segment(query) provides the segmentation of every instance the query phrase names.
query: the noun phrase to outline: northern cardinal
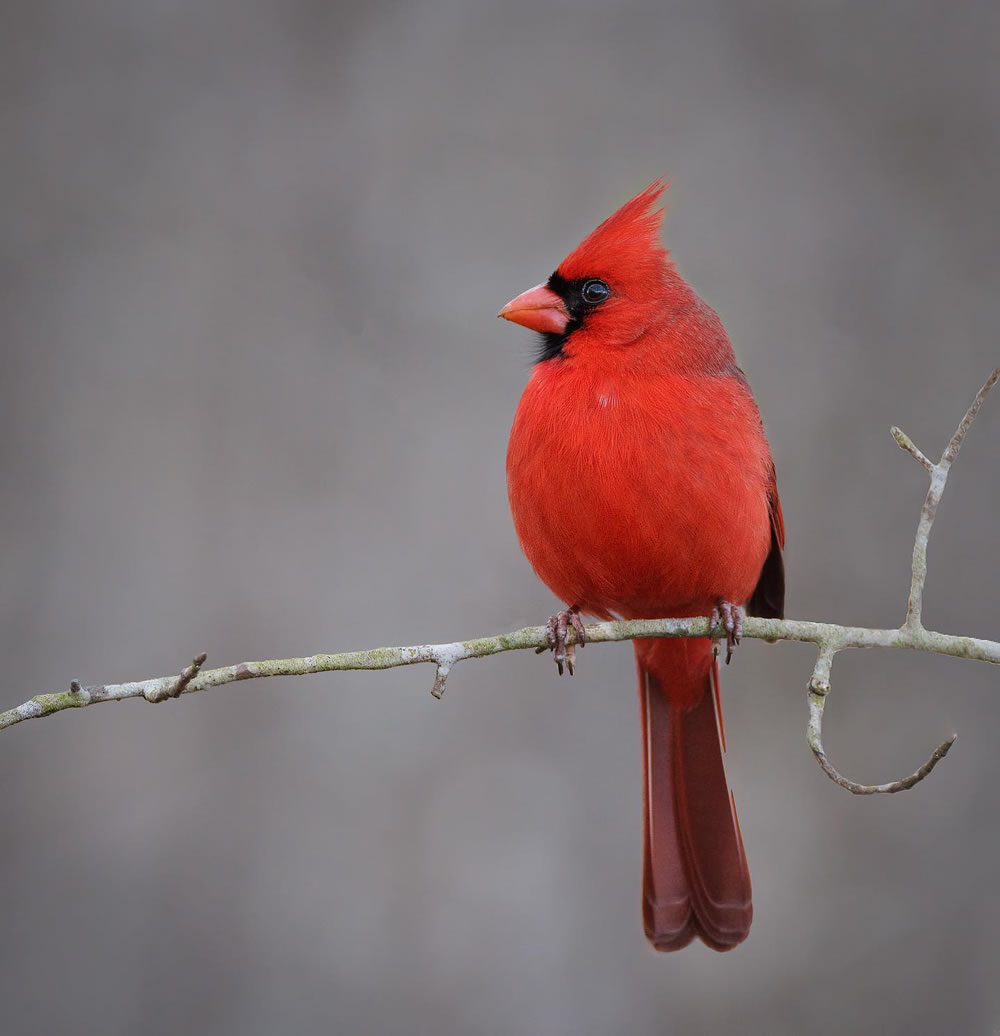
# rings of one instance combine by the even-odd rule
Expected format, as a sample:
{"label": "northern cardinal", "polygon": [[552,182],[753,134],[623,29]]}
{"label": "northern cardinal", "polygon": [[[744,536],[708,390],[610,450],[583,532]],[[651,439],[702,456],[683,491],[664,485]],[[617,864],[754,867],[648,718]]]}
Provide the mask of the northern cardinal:
{"label": "northern cardinal", "polygon": [[[653,209],[666,185],[657,180],[599,225],[542,284],[518,295],[498,315],[541,333],[541,350],[516,412],[506,457],[509,500],[519,541],[536,574],[569,608],[549,620],[549,640],[560,666],[574,663],[574,641],[583,643],[582,612],[604,619],[711,616],[726,629],[727,660],[741,633],[741,605],[760,616],[782,617],[784,603],[783,520],[771,455],[757,406],[718,316],[678,274],[658,238],[663,209]],[[647,937],[657,950],[677,950],[698,937],[715,950],[729,950],[747,938],[752,918],[750,878],[733,799],[725,776],[718,661],[708,638],[635,640],[644,751],[643,923]]]}

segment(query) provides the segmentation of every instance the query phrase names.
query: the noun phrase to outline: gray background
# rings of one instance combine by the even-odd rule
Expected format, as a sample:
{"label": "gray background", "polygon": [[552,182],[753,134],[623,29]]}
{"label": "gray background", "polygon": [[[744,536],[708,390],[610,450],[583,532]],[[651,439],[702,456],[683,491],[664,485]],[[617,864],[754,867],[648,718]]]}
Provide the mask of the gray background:
{"label": "gray background", "polygon": [[[484,3],[160,2],[52,3],[4,5],[0,30],[0,276],[3,708],[45,689],[176,672],[203,648],[212,663],[478,635],[542,621],[554,604],[519,553],[507,513],[503,469],[506,434],[532,355],[528,333],[493,319],[502,302],[545,277],[570,248],[621,201],[661,172],[672,178],[666,236],[681,269],[723,315],[767,420],[785,505],[790,615],[874,625],[900,621],[924,476],[887,435],[894,422],[937,453],[998,356],[999,8],[995,3]],[[873,653],[838,658],[827,736],[834,762],[861,781],[905,775],[952,729],[963,737],[931,781],[901,797],[856,800],[822,777],[803,741],[810,648],[747,643],[724,676],[730,765],[754,879],[757,918],[748,944],[723,957],[698,947],[664,958],[647,950],[639,920],[640,758],[629,646],[589,648],[573,681],[529,653],[461,665],[438,704],[425,669],[240,684],[156,708],[137,702],[64,714],[2,734],[0,999],[5,1033],[613,1033],[990,1032],[1000,1023],[1000,923],[996,672],[954,659]],[[998,399],[990,401],[955,470],[932,543],[926,619],[933,627],[995,637]]]}

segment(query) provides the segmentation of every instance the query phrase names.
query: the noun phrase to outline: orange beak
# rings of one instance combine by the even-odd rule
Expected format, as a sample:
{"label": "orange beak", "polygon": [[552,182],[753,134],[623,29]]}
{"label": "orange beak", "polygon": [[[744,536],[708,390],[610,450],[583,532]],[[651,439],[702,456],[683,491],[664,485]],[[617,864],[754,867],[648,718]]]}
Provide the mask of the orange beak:
{"label": "orange beak", "polygon": [[562,333],[569,322],[570,318],[562,299],[543,283],[519,295],[504,306],[498,316],[536,331],[541,332]]}

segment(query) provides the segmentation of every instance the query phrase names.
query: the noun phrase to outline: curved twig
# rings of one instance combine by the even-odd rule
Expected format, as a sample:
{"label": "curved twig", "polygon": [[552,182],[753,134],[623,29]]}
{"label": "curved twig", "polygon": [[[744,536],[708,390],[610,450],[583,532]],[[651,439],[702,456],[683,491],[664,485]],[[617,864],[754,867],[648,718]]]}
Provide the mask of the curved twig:
{"label": "curved twig", "polygon": [[957,739],[957,734],[952,735],[938,746],[927,761],[910,776],[891,782],[875,785],[861,784],[843,776],[830,762],[823,745],[822,736],[822,724],[826,700],[830,690],[830,675],[835,648],[827,646],[821,649],[808,686],[809,696],[809,715],[807,739],[820,767],[834,783],[855,795],[891,794],[910,789],[929,775],[936,765],[948,752]]}

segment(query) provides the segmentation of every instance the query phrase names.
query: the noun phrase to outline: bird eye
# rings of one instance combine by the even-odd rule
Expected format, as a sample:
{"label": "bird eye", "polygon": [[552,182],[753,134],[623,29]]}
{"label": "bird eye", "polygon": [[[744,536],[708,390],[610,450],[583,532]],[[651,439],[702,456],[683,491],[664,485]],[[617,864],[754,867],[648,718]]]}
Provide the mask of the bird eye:
{"label": "bird eye", "polygon": [[581,293],[583,300],[589,304],[594,305],[598,304],[606,300],[610,296],[611,292],[609,286],[603,281],[599,279],[593,279],[588,281],[583,285]]}

